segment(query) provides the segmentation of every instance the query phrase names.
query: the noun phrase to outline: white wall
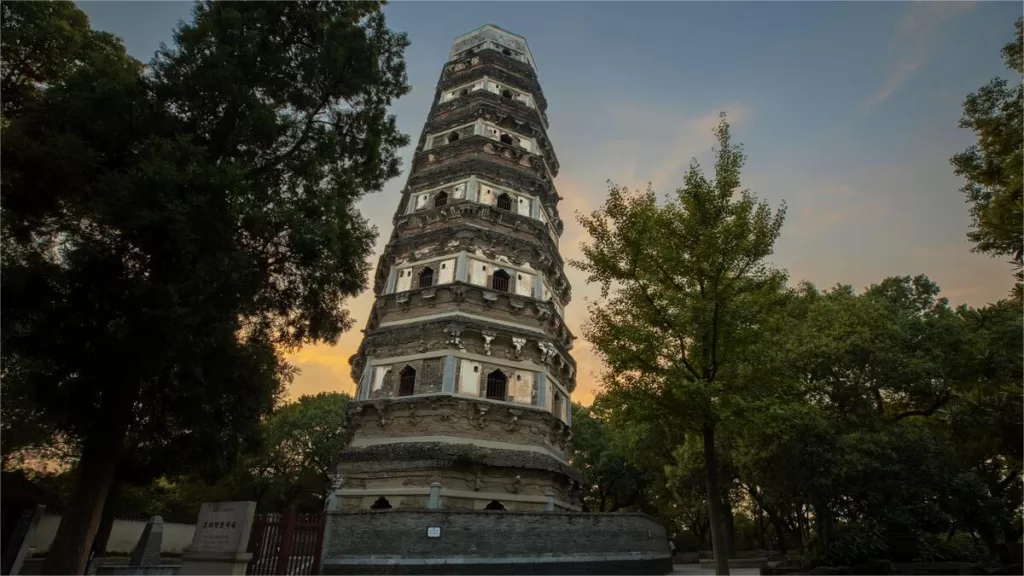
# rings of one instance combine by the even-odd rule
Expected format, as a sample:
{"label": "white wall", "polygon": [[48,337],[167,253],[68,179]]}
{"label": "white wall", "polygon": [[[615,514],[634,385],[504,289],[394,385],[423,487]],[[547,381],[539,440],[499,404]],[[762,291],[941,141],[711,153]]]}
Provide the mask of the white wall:
{"label": "white wall", "polygon": [[475,396],[480,395],[480,380],[481,376],[480,371],[481,364],[467,360],[461,360],[459,393]]}
{"label": "white wall", "polygon": [[[133,520],[115,519],[107,547],[107,553],[117,553],[130,554],[138,543],[146,524],[146,520]],[[161,551],[167,554],[181,554],[186,546],[191,545],[195,524],[164,523]],[[29,546],[34,549],[34,553],[38,554],[47,551],[55,537],[62,516],[52,515],[44,515],[31,537]]]}

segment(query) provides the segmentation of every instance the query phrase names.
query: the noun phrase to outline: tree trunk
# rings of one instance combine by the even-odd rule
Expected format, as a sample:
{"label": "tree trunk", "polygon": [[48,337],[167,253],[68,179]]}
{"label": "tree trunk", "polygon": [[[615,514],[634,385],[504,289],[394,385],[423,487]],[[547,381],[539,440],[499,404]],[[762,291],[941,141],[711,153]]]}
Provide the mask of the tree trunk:
{"label": "tree trunk", "polygon": [[816,528],[819,550],[824,551],[833,539],[834,527],[832,512],[827,505],[819,503],[815,508],[815,528]]}
{"label": "tree trunk", "polygon": [[102,517],[92,547],[94,558],[99,558],[104,556],[106,552],[107,546],[115,518],[115,514],[123,484],[115,479],[108,493],[103,510]]}
{"label": "tree trunk", "polygon": [[726,532],[725,549],[729,559],[735,557],[736,548],[735,547],[735,527],[733,507],[727,491],[725,491],[722,496],[723,500],[723,515],[725,523]]}
{"label": "tree trunk", "polygon": [[773,527],[776,534],[778,552],[781,554],[788,554],[788,548],[786,538],[786,530],[783,523],[779,517],[775,514],[768,512],[769,520]]}
{"label": "tree trunk", "polygon": [[41,570],[43,575],[84,574],[92,544],[98,530],[107,496],[115,477],[117,465],[129,425],[131,410],[135,395],[122,388],[115,391],[108,389],[104,395],[94,428],[90,432],[84,443],[81,458],[78,465],[76,484],[69,506],[65,510],[56,535],[51,545]]}
{"label": "tree trunk", "polygon": [[718,464],[715,450],[713,426],[706,424],[703,429],[705,467],[706,471],[706,490],[712,541],[712,546],[716,567],[716,574],[729,576],[728,554],[726,550],[726,530],[718,476]]}

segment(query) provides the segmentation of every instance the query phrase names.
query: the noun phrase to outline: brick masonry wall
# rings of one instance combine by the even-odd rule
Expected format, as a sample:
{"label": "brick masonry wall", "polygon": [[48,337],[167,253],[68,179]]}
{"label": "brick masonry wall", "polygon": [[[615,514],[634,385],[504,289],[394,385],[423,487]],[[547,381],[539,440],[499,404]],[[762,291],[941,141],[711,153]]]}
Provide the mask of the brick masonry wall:
{"label": "brick masonry wall", "polygon": [[[644,514],[590,514],[586,513],[417,510],[381,510],[333,513],[328,516],[324,547],[324,573],[404,573],[408,574],[453,573],[493,574],[534,573],[565,574],[583,573],[598,574],[629,573],[663,574],[672,571],[666,529]],[[440,537],[427,537],[429,527],[440,527]]]}

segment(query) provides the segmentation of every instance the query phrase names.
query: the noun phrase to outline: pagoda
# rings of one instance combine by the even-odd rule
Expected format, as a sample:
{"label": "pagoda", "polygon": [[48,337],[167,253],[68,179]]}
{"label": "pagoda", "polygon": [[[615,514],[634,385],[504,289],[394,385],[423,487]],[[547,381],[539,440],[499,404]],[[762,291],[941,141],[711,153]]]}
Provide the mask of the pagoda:
{"label": "pagoda", "polygon": [[576,383],[576,365],[570,353],[574,339],[563,318],[571,294],[557,242],[563,230],[554,181],[560,167],[548,135],[547,105],[539,83],[536,64],[525,39],[490,24],[457,38],[444,67],[396,210],[392,235],[379,260],[374,283],[375,300],[359,350],[350,360],[357,393],[346,414],[347,447],[337,460],[328,509],[335,512],[392,509],[498,510],[540,512],[581,510],[579,475],[569,466],[572,393]]}

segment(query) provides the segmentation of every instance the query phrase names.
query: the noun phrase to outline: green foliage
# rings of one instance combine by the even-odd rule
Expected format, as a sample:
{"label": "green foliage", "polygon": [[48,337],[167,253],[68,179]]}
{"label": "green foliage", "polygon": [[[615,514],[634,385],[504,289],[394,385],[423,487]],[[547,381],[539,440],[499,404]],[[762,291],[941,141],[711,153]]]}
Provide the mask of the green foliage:
{"label": "green foliage", "polygon": [[837,537],[816,557],[811,559],[811,564],[840,565],[849,565],[863,563],[878,558],[885,557],[887,550],[882,527],[870,522],[858,522],[843,526],[838,532]]}
{"label": "green foliage", "polygon": [[[1024,223],[1024,85],[1018,83],[1024,69],[1024,18],[1019,18],[1015,26],[1015,38],[1001,50],[1007,66],[1016,73],[1018,81],[1014,87],[1004,78],[996,78],[965,99],[960,127],[970,129],[977,135],[978,143],[951,158],[956,174],[965,178],[966,183],[962,190],[971,206],[973,229],[967,234],[977,251],[996,256],[1010,256],[1017,271],[1018,282],[1023,279]],[[1016,294],[1020,297],[1019,282]]]}
{"label": "green foliage", "polygon": [[771,367],[775,358],[767,345],[775,312],[786,299],[782,292],[786,277],[766,262],[782,229],[785,207],[776,212],[741,185],[740,171],[745,160],[741,147],[731,142],[730,129],[724,115],[714,132],[718,140],[714,179],[709,179],[694,160],[682,187],[660,204],[651,188],[637,195],[612,184],[604,206],[589,216],[577,215],[593,242],[581,247],[584,258],[571,264],[588,273],[588,282],[600,283],[602,300],[591,304],[584,334],[608,367],[604,380],[609,390],[624,397],[640,398],[634,410],[664,429],[654,432],[674,436],[677,442],[664,445],[669,452],[688,431],[697,433],[710,448],[704,451],[705,468],[713,471],[706,477],[710,523],[720,570],[727,570],[724,559],[729,521],[718,508],[729,505],[730,479],[719,486],[714,435],[716,425],[751,401],[776,394]]}
{"label": "green foliage", "polygon": [[[355,209],[356,201],[399,173],[397,149],[407,142],[386,110],[393,99],[408,93],[403,57],[407,39],[387,29],[378,3],[204,3],[196,4],[193,22],[181,24],[172,46],[161,48],[148,69],[126,55],[116,38],[90,31],[86,17],[70,3],[16,3],[3,7],[3,88],[17,97],[3,108],[2,301],[3,378],[13,397],[28,398],[41,421],[82,444],[83,489],[80,518],[62,523],[58,546],[70,545],[65,533],[84,539],[119,459],[126,459],[134,477],[174,471],[221,475],[258,435],[258,421],[269,413],[292,373],[280,353],[308,342],[332,342],[353,323],[342,303],[364,289],[375,231]],[[82,545],[66,555],[84,558]]]}
{"label": "green foliage", "polygon": [[[845,284],[822,292],[807,282],[787,290],[783,274],[764,264],[783,219],[747,193],[735,194],[742,157],[722,123],[714,182],[692,167],[677,195],[660,204],[651,190],[635,195],[613,185],[604,208],[580,220],[595,242],[584,248],[585,261],[575,263],[602,285],[602,302],[591,304],[592,316],[584,331],[609,368],[591,412],[621,439],[626,464],[642,470],[656,487],[643,496],[669,528],[703,540],[718,500],[735,525],[729,539],[741,546],[756,542],[798,552],[809,564],[853,565],[881,560],[1017,561],[1024,528],[1024,410],[1024,362],[1020,283],[1013,298],[977,309],[952,307],[926,275],[887,278],[859,293]],[[969,233],[977,251],[1011,256],[1018,267],[1022,264],[1022,87],[997,79],[966,100],[962,125],[977,132],[979,144],[952,159],[971,206],[976,227]],[[1017,21],[1017,39],[1003,50],[1009,67],[1022,74],[1024,19]],[[724,530],[715,535],[716,556],[724,551]],[[588,421],[582,419],[588,446],[596,445]],[[581,458],[591,470],[593,457]],[[713,440],[713,453],[703,450]]]}
{"label": "green foliage", "polygon": [[[351,398],[348,394],[324,392],[313,396],[303,395],[295,402],[282,406],[264,423],[262,447],[258,455],[249,459],[245,468],[252,486],[262,493],[259,500],[266,505],[285,507],[290,504],[297,504],[307,509],[322,510],[324,498],[328,491],[333,462],[343,448],[346,440],[343,426],[346,407]],[[268,492],[277,502],[266,502]]]}
{"label": "green foliage", "polygon": [[583,498],[586,508],[591,511],[611,512],[634,507],[643,508],[642,500],[646,484],[642,471],[630,462],[624,440],[604,422],[595,417],[589,408],[573,403],[573,451],[570,464],[584,476]]}
{"label": "green foliage", "polygon": [[725,117],[716,130],[720,145],[715,162],[716,178],[710,181],[694,161],[682,188],[660,205],[652,188],[637,195],[611,184],[608,200],[600,210],[578,219],[594,242],[581,248],[585,259],[571,264],[588,273],[588,281],[601,284],[603,301],[591,304],[584,333],[609,368],[609,374],[626,379],[638,375],[644,379],[640,386],[662,386],[669,392],[664,399],[674,407],[686,405],[698,410],[694,424],[716,420],[713,407],[731,387],[739,385],[738,369],[732,369],[756,343],[763,319],[785,277],[765,263],[783,223],[784,209],[774,213],[748,190],[740,190],[740,171],[744,158],[740,146],[732,144]]}

